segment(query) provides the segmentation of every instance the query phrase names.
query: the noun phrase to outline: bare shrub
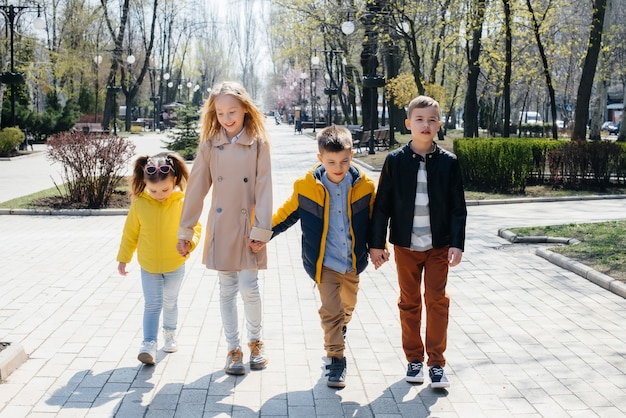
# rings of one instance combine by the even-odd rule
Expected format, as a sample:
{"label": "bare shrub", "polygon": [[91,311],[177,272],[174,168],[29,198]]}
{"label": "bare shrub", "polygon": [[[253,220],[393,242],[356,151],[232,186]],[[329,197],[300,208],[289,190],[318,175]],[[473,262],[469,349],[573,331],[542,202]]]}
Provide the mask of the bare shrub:
{"label": "bare shrub", "polygon": [[62,196],[68,203],[81,204],[88,208],[96,208],[106,207],[111,196],[122,180],[128,162],[134,156],[135,146],[132,142],[124,138],[110,135],[95,135],[91,134],[63,132],[52,136],[48,141],[47,158],[62,165],[63,171],[62,178],[65,184],[65,188],[55,184]]}

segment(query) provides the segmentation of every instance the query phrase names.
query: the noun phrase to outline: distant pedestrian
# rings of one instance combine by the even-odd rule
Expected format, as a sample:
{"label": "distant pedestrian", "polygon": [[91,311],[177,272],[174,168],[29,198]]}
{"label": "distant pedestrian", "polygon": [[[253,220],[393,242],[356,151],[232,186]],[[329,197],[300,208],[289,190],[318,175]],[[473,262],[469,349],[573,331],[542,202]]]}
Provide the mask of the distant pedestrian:
{"label": "distant pedestrian", "polygon": [[317,134],[319,163],[294,183],[292,196],[277,210],[273,217],[274,237],[283,232],[300,220],[302,233],[302,256],[305,270],[317,284],[321,302],[319,313],[324,334],[324,345],[329,363],[326,367],[329,371],[327,386],[341,388],[345,387],[347,363],[344,353],[346,331],[356,305],[360,274],[368,264],[367,234],[374,201],[375,183],[356,166],[351,164],[353,154],[351,133],[345,128],[333,125],[322,130]]}
{"label": "distant pedestrian", "polygon": [[163,110],[163,111],[161,114],[161,120],[163,124],[164,129],[167,129],[169,126],[169,121],[170,117],[169,113],[165,110]]}
{"label": "distant pedestrian", "polygon": [[[448,269],[460,263],[464,247],[466,218],[467,214],[460,167],[455,155],[438,147],[433,140],[441,127],[439,103],[430,97],[420,96],[410,101],[406,126],[411,132],[412,139],[407,145],[388,154],[385,160],[379,180],[371,227],[370,243],[370,255],[376,269],[388,259],[386,248],[387,227],[390,221],[389,241],[393,244],[400,291],[399,306],[404,354],[409,362],[406,377],[407,382],[423,383],[424,379],[423,366],[426,349],[432,388],[445,388],[450,385],[443,368],[446,362],[444,355],[447,343],[449,300],[446,290]],[[426,308],[426,334],[425,347],[420,333],[421,327],[422,301],[421,286],[423,276],[424,286],[424,300]]]}
{"label": "distant pedestrian", "polygon": [[248,343],[250,350],[250,369],[257,370],[265,368],[268,362],[261,338],[262,324],[262,308],[258,280],[258,269],[267,269],[267,256],[265,248],[255,254],[250,246],[252,239],[267,241],[271,237],[272,191],[270,148],[265,128],[265,119],[243,87],[236,82],[225,82],[213,87],[203,109],[201,135],[198,153],[191,171],[187,196],[183,209],[178,237],[179,241],[177,248],[182,255],[186,255],[189,241],[193,236],[193,228],[202,213],[204,199],[212,187],[211,206],[209,210],[203,261],[208,269],[217,270],[220,287],[220,306],[223,328],[228,347],[228,353],[225,368],[227,374],[240,375],[245,374],[238,325],[237,294],[241,292],[246,320]]}
{"label": "distant pedestrian", "polygon": [[[184,275],[186,258],[180,255],[175,249],[177,241],[176,234],[183,206],[184,190],[188,177],[188,171],[184,160],[175,153],[163,153],[150,157],[142,156],[136,160],[130,185],[133,199],[124,227],[122,239],[117,257],[119,274],[127,276],[126,268],[136,249],[138,262],[141,268],[142,287],[144,295],[143,340],[138,357],[141,362],[152,365],[156,362],[157,336],[161,311],[163,312],[163,329],[164,343],[163,352],[177,352],[177,345],[175,336],[178,318],[178,294]],[[187,250],[192,251],[197,245],[200,238],[200,224],[195,224],[192,229],[192,236],[187,245]]]}

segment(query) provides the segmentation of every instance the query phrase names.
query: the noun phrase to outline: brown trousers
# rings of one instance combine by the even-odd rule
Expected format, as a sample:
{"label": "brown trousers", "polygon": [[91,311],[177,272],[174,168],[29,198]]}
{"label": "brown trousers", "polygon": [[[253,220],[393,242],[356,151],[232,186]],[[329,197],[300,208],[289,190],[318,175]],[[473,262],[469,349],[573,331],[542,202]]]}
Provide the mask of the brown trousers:
{"label": "brown trousers", "polygon": [[318,286],[321,302],[321,306],[318,312],[320,316],[322,328],[324,332],[324,345],[328,358],[332,357],[343,358],[345,346],[342,329],[345,326],[350,322],[356,304],[358,291],[359,277],[355,272],[341,274],[323,266],[320,282]]}
{"label": "brown trousers", "polygon": [[424,292],[424,301],[426,309],[426,333],[425,346],[428,357],[427,366],[438,365],[445,366],[445,360],[444,353],[447,343],[448,313],[450,300],[446,292],[448,268],[448,247],[433,249],[424,252],[414,251],[398,246],[394,246],[400,292],[398,303],[402,334],[402,343],[406,358],[410,362],[417,361],[424,362],[424,345],[421,334],[422,298],[421,285],[423,272]]}

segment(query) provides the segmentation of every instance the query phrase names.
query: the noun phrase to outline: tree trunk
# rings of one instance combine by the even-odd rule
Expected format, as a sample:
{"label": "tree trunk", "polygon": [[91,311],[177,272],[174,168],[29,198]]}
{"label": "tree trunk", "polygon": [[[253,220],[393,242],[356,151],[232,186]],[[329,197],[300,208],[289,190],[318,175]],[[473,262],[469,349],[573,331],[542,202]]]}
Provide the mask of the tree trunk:
{"label": "tree trunk", "polygon": [[[624,122],[626,121],[626,118],[624,114],[624,105],[622,109],[622,114],[618,136],[617,141],[620,142],[626,142],[626,126]],[[623,96],[622,101],[623,105],[626,104],[626,76],[624,76],[622,80],[622,88]]]}
{"label": "tree trunk", "polygon": [[[364,78],[373,77],[377,77],[378,60],[377,56],[378,48],[378,33],[377,33],[374,20],[381,8],[380,0],[368,2],[368,12],[363,18],[364,20],[365,34],[361,56],[361,63]],[[363,130],[370,130],[378,128],[378,114],[377,109],[378,95],[377,88],[365,88],[364,86],[361,100],[362,112]]]}
{"label": "tree trunk", "polygon": [[118,89],[116,85],[116,77],[120,61],[121,61],[122,47],[128,17],[130,0],[124,0],[121,11],[121,16],[119,32],[115,35],[115,29],[108,13],[107,4],[107,0],[101,0],[101,4],[104,12],[105,19],[115,47],[112,53],[111,66],[107,80],[107,91],[104,108],[102,126],[105,130],[109,128],[112,117],[114,124],[117,117],[117,93]]}
{"label": "tree trunk", "polygon": [[478,116],[479,110],[477,93],[480,70],[479,58],[481,50],[481,41],[482,31],[485,13],[486,0],[473,0],[473,8],[470,18],[470,26],[467,32],[472,34],[472,43],[466,47],[468,63],[468,83],[464,107],[464,137],[478,137]]}
{"label": "tree trunk", "polygon": [[510,138],[511,99],[511,83],[512,61],[512,37],[511,22],[512,18],[511,13],[511,7],[510,0],[503,0],[505,19],[505,69],[503,92],[504,110],[504,118],[502,132],[502,137],[506,138]]}
{"label": "tree trunk", "polygon": [[589,131],[589,139],[592,140],[597,141],[601,140],[601,126],[605,119],[605,111],[607,103],[607,82],[604,78],[597,81],[597,95],[591,106],[591,112]]}
{"label": "tree trunk", "polygon": [[599,54],[601,47],[602,31],[607,0],[594,0],[592,23],[590,32],[588,45],[589,45],[583,66],[582,73],[577,95],[574,119],[574,126],[571,139],[574,141],[582,141],[586,140],[586,126],[588,121],[589,111],[589,105],[594,78]]}
{"label": "tree trunk", "polygon": [[552,121],[552,133],[553,139],[558,139],[558,130],[556,124],[557,115],[556,100],[556,96],[549,68],[548,60],[545,52],[545,48],[541,40],[540,31],[540,26],[537,20],[533,9],[530,0],[527,0],[527,6],[533,22],[533,30],[542,61],[543,69],[550,100],[551,115]]}

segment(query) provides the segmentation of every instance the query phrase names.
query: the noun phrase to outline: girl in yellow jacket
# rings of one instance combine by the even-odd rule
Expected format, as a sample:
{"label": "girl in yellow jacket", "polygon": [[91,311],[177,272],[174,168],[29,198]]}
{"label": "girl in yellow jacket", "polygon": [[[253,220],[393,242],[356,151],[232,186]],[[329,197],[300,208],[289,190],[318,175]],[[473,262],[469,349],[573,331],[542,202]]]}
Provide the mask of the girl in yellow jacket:
{"label": "girl in yellow jacket", "polygon": [[[178,316],[177,300],[184,273],[185,258],[176,251],[176,235],[183,205],[184,189],[190,175],[183,159],[175,154],[162,153],[151,157],[142,156],[135,161],[131,182],[132,202],[124,227],[122,239],[117,257],[119,274],[127,276],[126,264],[131,261],[133,254],[137,249],[137,257],[141,270],[142,286],[144,295],[143,340],[138,357],[141,362],[151,365],[155,363],[157,347],[157,337],[160,315],[163,310],[163,332],[165,344],[162,351],[169,352],[177,351],[175,336]],[[196,222],[192,239],[188,243],[188,250],[192,251],[196,246],[200,237],[200,224]]]}

